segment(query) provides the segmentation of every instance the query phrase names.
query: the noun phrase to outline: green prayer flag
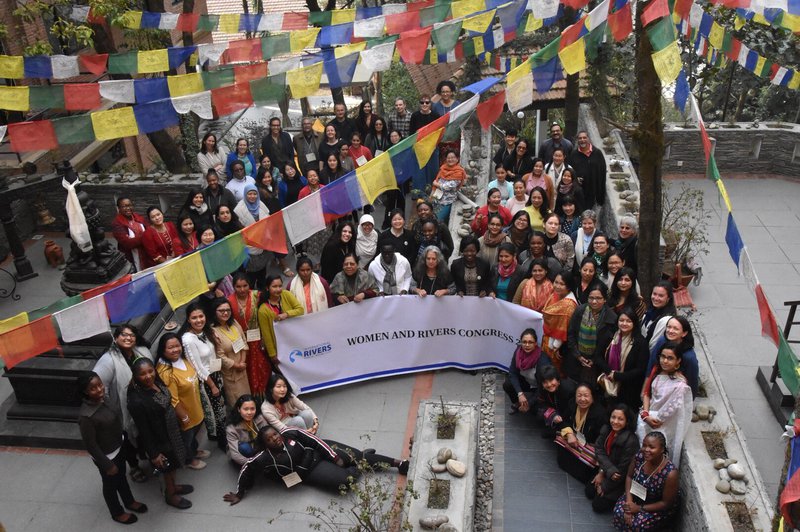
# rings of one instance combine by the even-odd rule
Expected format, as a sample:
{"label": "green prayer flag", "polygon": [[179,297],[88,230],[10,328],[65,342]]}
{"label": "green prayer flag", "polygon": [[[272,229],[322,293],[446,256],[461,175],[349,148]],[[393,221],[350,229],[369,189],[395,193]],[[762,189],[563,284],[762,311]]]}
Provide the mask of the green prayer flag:
{"label": "green prayer flag", "polygon": [[436,23],[443,22],[447,17],[450,12],[450,2],[439,4],[420,10],[420,23],[421,27],[431,26]]}
{"label": "green prayer flag", "polygon": [[456,123],[452,122],[447,125],[444,132],[441,142],[454,142],[460,139],[462,130],[461,126],[466,120],[470,115],[466,114],[460,119]]}
{"label": "green prayer flag", "polygon": [[789,345],[781,333],[780,338],[780,346],[778,352],[778,364],[780,371],[781,377],[793,396],[796,396],[800,387],[800,368],[798,368],[798,362],[797,358]]}
{"label": "green prayer flag", "polygon": [[534,67],[543,65],[558,55],[560,43],[560,36],[558,36],[546,46],[534,54],[530,59]]}
{"label": "green prayer flag", "polygon": [[721,50],[724,52],[730,52],[732,48],[732,41],[733,37],[731,33],[732,32],[726,31],[724,34],[722,46]]}
{"label": "green prayer flag", "polygon": [[309,12],[308,19],[308,24],[312,26],[322,26],[331,25],[332,15],[332,11],[315,11]]}
{"label": "green prayer flag", "polygon": [[256,80],[250,81],[251,94],[255,105],[262,105],[268,103],[274,103],[284,98],[286,94],[286,77],[285,73],[279,74]]}
{"label": "green prayer flag", "polygon": [[474,57],[476,54],[475,47],[473,39],[469,38],[464,40],[462,44],[463,52],[463,57]]}
{"label": "green prayer flag", "polygon": [[29,103],[30,109],[63,109],[65,106],[64,100],[63,85],[41,85],[39,86],[30,86],[29,91]]}
{"label": "green prayer flag", "polygon": [[454,49],[458,41],[462,27],[462,22],[460,21],[459,21],[443,25],[431,32],[431,37],[439,53],[448,53]]}
{"label": "green prayer flag", "polygon": [[417,138],[417,132],[411,134],[407,137],[403,139],[398,143],[392,146],[387,150],[390,156],[390,157],[395,155],[398,153],[408,149],[411,149],[416,142]]}
{"label": "green prayer flag", "polygon": [[717,166],[715,160],[713,153],[710,154],[707,168],[707,177],[716,183],[721,177]]}
{"label": "green prayer flag", "polygon": [[125,74],[138,73],[138,51],[114,54],[110,54],[108,58],[108,74]]}
{"label": "green prayer flag", "polygon": [[273,33],[261,39],[262,55],[264,59],[270,59],[278,55],[289,53],[291,49],[290,33]]}
{"label": "green prayer flag", "polygon": [[198,31],[214,31],[218,29],[219,15],[200,15],[198,22]]}
{"label": "green prayer flag", "polygon": [[90,114],[77,115],[69,116],[52,120],[57,140],[59,144],[73,144],[93,142],[96,138],[93,128]]}
{"label": "green prayer flag", "polygon": [[368,40],[367,49],[371,48],[380,44],[397,41],[399,39],[399,35],[386,35],[386,36],[378,38]]}
{"label": "green prayer flag", "polygon": [[237,269],[245,261],[245,247],[241,231],[237,232],[207,247],[200,249],[199,253],[201,257],[208,281],[211,282],[217,281]]}
{"label": "green prayer flag", "polygon": [[56,302],[28,313],[29,322],[31,322],[60,311],[82,302],[82,299],[80,295],[76,295],[62,299]]}
{"label": "green prayer flag", "polygon": [[599,48],[602,44],[607,31],[607,24],[605,21],[599,25],[587,34],[584,38],[585,53],[587,60],[594,61],[597,57]]}
{"label": "green prayer flag", "polygon": [[676,40],[675,31],[675,27],[671,17],[663,17],[660,21],[655,24],[649,26],[646,30],[650,41],[655,52],[661,51]]}
{"label": "green prayer flag", "polygon": [[210,90],[235,83],[234,68],[222,68],[214,71],[202,71],[201,75],[205,89]]}

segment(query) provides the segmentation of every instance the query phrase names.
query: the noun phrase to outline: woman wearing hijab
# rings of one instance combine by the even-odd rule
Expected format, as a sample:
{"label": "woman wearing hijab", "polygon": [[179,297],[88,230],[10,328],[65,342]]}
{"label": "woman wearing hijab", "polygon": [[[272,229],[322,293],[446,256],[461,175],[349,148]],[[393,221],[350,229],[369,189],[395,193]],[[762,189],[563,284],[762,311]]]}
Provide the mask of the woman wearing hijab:
{"label": "woman wearing hijab", "polygon": [[[254,184],[247,184],[244,188],[244,197],[235,207],[234,212],[245,227],[269,216],[269,212],[266,206],[260,201],[258,190]],[[251,285],[262,289],[267,268],[269,264],[269,256],[263,249],[251,246],[247,247],[249,260],[245,268]]]}
{"label": "woman wearing hijab", "polygon": [[378,254],[377,246],[379,235],[374,226],[374,218],[369,214],[365,214],[360,217],[357,233],[356,243],[355,247],[356,253],[359,258],[359,268],[366,269],[371,261]]}

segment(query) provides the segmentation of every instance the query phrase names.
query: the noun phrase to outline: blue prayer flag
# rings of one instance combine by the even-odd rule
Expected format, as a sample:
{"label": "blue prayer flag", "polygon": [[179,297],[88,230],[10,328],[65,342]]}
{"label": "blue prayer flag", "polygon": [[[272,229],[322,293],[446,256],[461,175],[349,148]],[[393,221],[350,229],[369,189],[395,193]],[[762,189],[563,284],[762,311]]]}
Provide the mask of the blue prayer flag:
{"label": "blue prayer flag", "polygon": [[382,15],[382,6],[377,6],[373,7],[356,7],[356,20],[361,20],[378,16]]}
{"label": "blue prayer flag", "polygon": [[159,288],[154,274],[149,274],[110,290],[104,294],[104,298],[108,312],[110,323],[121,323],[146,314],[158,312],[162,309],[159,294]]}
{"label": "blue prayer flag", "polygon": [[260,21],[262,16],[261,14],[241,14],[239,22],[239,32],[256,32]]}
{"label": "blue prayer flag", "polygon": [[461,90],[471,92],[474,94],[480,94],[484,92],[500,81],[500,79],[495,77],[489,77],[481,80],[472,84],[462,88]]}
{"label": "blue prayer flag", "polygon": [[170,99],[167,99],[133,106],[134,113],[140,134],[144,134],[162,130],[175,125],[179,123],[178,115],[174,108]]}
{"label": "blue prayer flag", "polygon": [[323,187],[320,191],[323,213],[337,215],[345,215],[362,206],[361,192],[355,171],[353,171]]}
{"label": "blue prayer flag", "polygon": [[28,78],[53,78],[51,58],[49,56],[41,55],[24,57],[24,76]]}
{"label": "blue prayer flag", "polygon": [[170,69],[176,69],[189,59],[190,56],[196,51],[197,47],[195,46],[187,46],[185,47],[171,47],[167,49],[169,65]]}
{"label": "blue prayer flag", "polygon": [[699,33],[703,35],[704,37],[708,37],[714,21],[714,19],[711,15],[707,13],[703,13],[699,29]]}
{"label": "blue prayer flag", "polygon": [[[523,0],[518,0],[507,5],[498,8],[497,13],[502,28],[505,33],[516,31],[518,23],[521,18],[527,4]],[[493,7],[488,5],[486,7],[490,9]]]}
{"label": "blue prayer flag", "polygon": [[155,12],[144,11],[142,13],[140,25],[140,29],[158,29],[160,23],[161,17],[161,13]]}
{"label": "blue prayer flag", "polygon": [[350,44],[353,35],[354,23],[345,23],[328,26],[323,26],[320,31],[317,38],[317,47],[323,48],[337,45]]}
{"label": "blue prayer flag", "polygon": [[729,211],[728,216],[725,240],[728,246],[730,255],[737,266],[738,270],[741,253],[744,248],[744,244],[742,240],[732,214]]}
{"label": "blue prayer flag", "polygon": [[137,103],[145,103],[170,97],[167,81],[163,76],[158,78],[140,78],[134,80],[134,92]]}
{"label": "blue prayer flag", "polygon": [[674,105],[683,113],[685,113],[685,107],[687,102],[690,89],[686,76],[685,71],[681,70],[676,81],[676,85],[674,95]]}
{"label": "blue prayer flag", "polygon": [[328,59],[324,60],[324,69],[328,79],[329,86],[332,88],[337,88],[351,85],[358,62],[360,54],[355,52],[333,60]]}
{"label": "blue prayer flag", "polygon": [[800,0],[788,0],[788,10],[787,8],[788,13],[795,15],[800,15]]}
{"label": "blue prayer flag", "polygon": [[542,65],[534,67],[532,71],[536,89],[538,93],[543,94],[550,90],[555,82],[563,79],[563,75],[559,57],[556,55]]}
{"label": "blue prayer flag", "polygon": [[750,50],[747,55],[744,67],[748,70],[752,72],[755,70],[756,65],[758,61],[759,55],[756,51]]}

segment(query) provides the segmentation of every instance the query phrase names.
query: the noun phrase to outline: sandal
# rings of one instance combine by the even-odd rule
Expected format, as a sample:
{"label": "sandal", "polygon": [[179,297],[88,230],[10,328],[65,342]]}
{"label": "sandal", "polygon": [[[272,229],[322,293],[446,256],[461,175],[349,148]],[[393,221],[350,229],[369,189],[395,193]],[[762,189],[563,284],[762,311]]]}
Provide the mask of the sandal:
{"label": "sandal", "polygon": [[[115,522],[120,523],[126,525],[135,524],[138,520],[137,516],[133,514],[126,514],[124,513],[117,517],[112,517],[112,518]],[[118,517],[125,516],[123,515],[127,515],[127,519],[123,520]]]}
{"label": "sandal", "polygon": [[133,501],[136,506],[132,505],[126,505],[126,508],[134,512],[142,514],[147,513],[148,509],[147,505],[143,503],[137,501]]}
{"label": "sandal", "polygon": [[142,483],[147,481],[147,476],[141,468],[137,467],[132,467],[130,471],[130,476],[133,481],[138,483]]}

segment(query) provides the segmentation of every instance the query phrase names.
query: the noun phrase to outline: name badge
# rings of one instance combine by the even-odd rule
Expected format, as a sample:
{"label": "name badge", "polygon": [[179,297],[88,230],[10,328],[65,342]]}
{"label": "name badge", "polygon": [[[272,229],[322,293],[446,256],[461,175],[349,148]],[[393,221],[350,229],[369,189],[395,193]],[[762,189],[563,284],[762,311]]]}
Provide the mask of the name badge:
{"label": "name badge", "polygon": [[647,499],[647,490],[644,485],[632,479],[631,484],[630,492],[632,496],[636,497],[643,502]]}
{"label": "name badge", "polygon": [[583,435],[581,431],[576,431],[575,436],[581,446],[585,446],[587,441],[585,435]]}
{"label": "name badge", "polygon": [[356,159],[356,164],[357,162],[359,166],[363,166],[364,165],[368,162],[365,156],[362,155]]}
{"label": "name badge", "polygon": [[289,474],[282,477],[282,479],[288,489],[302,482],[302,480],[297,472],[293,472]]}
{"label": "name badge", "polygon": [[243,350],[247,348],[245,341],[241,337],[237,337],[237,339],[232,342],[232,347],[234,352],[238,352]]}
{"label": "name badge", "polygon": [[317,160],[316,154],[312,152],[313,153],[308,153],[306,154],[306,158],[307,162],[313,162]]}
{"label": "name badge", "polygon": [[383,150],[378,150],[376,149],[374,156],[376,157],[383,153]]}
{"label": "name badge", "polygon": [[209,361],[209,373],[214,373],[220,371],[222,366],[222,360],[219,358],[214,358]]}
{"label": "name badge", "polygon": [[247,342],[260,341],[261,339],[260,329],[256,328],[257,329],[248,329],[246,332],[246,336]]}

